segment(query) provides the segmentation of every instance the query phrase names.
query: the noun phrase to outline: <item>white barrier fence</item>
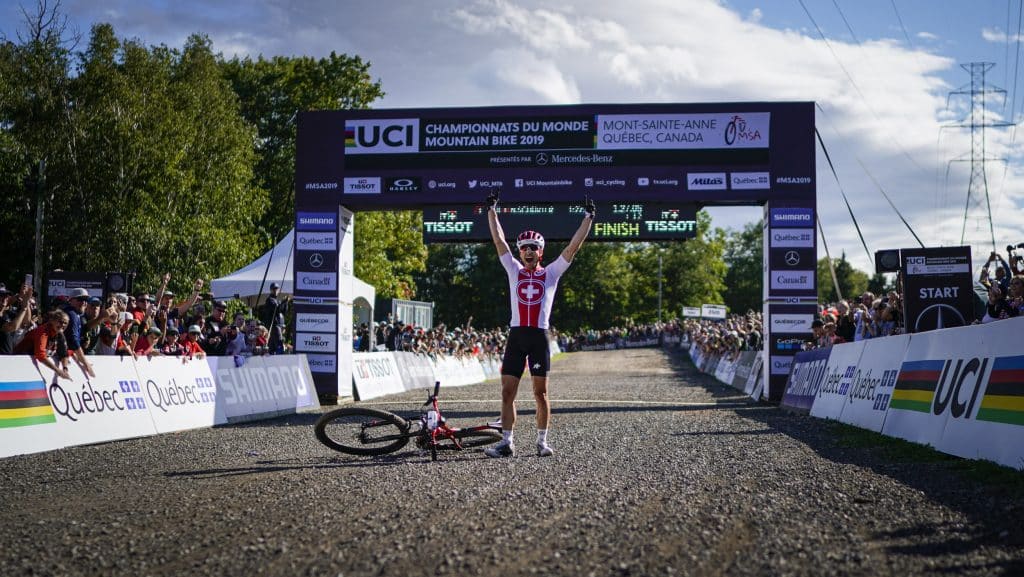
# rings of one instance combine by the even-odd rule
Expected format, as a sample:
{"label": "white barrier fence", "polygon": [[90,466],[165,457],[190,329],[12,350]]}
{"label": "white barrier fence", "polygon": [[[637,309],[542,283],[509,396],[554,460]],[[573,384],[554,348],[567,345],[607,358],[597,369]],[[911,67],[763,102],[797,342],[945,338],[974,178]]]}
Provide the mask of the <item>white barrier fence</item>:
{"label": "white barrier fence", "polygon": [[[367,400],[407,390],[432,388],[437,380],[444,386],[462,386],[480,383],[499,376],[501,363],[500,359],[488,356],[456,358],[442,355],[436,357],[405,352],[362,352],[353,354],[353,382],[354,396],[360,400]],[[552,356],[562,353],[556,341],[551,340],[548,345]]]}
{"label": "white barrier fence", "polygon": [[762,355],[760,351],[743,351],[734,355],[703,354],[697,346],[689,346],[688,342],[683,341],[678,343],[679,348],[688,349],[691,358],[696,366],[703,372],[713,374],[717,380],[725,384],[729,385],[756,400],[761,398],[763,387]]}
{"label": "white barrier fence", "polygon": [[433,357],[405,352],[353,353],[353,382],[354,396],[359,400],[367,400],[394,393],[421,388],[428,389],[433,387],[434,382],[439,381],[446,387],[476,384],[497,376],[500,369],[500,360],[487,358],[459,358],[445,356]]}
{"label": "white barrier fence", "polygon": [[[808,410],[812,416],[832,419],[892,436],[931,446],[940,451],[966,458],[990,460],[1017,469],[1024,469],[1024,348],[1021,344],[1024,322],[1024,317],[985,324],[836,345],[827,351],[814,351],[796,354],[782,405],[798,410]],[[813,364],[819,364],[823,361],[825,370],[806,370]]]}
{"label": "white barrier fence", "polygon": [[75,364],[70,367],[71,379],[58,379],[48,367],[39,368],[30,356],[0,356],[0,457],[217,425],[234,421],[273,416],[318,404],[315,388],[304,354],[248,358],[238,367],[233,357],[212,357],[187,361],[170,357],[141,358],[96,356],[89,358],[97,377],[88,379]]}

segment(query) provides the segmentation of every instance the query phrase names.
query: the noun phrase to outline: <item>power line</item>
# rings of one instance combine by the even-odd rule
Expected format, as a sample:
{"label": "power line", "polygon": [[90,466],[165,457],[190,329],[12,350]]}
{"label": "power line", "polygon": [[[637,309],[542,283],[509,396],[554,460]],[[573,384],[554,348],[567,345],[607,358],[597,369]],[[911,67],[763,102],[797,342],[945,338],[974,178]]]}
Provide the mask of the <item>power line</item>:
{"label": "power line", "polygon": [[[884,127],[885,123],[868,103],[867,99],[842,62],[820,27],[810,13],[803,0],[798,0],[799,3],[829,50],[839,67],[845,75],[867,109],[879,124]],[[899,140],[895,137],[891,136],[892,140],[900,149],[903,155],[923,174],[928,174],[909,153]]]}
{"label": "power line", "polygon": [[[1015,114],[1017,93],[1018,70],[1020,51],[1020,42],[1022,19],[1022,10],[1024,10],[1024,0],[1019,3],[1018,16],[1018,22],[1016,38],[1016,52],[1014,68],[1014,78],[1011,105],[1011,109],[1010,122],[1016,122]],[[1007,46],[1010,44],[1007,41]]]}
{"label": "power line", "polygon": [[902,31],[912,51],[916,53],[916,49],[905,27],[899,12],[896,5],[895,0],[891,0],[891,4],[895,13],[897,20]]}
{"label": "power line", "polygon": [[[819,143],[825,156],[845,204],[847,208],[863,247],[870,263],[872,259],[871,254],[867,246],[860,228],[844,190],[830,156],[821,136],[819,131],[815,127],[815,133]],[[823,241],[825,240],[824,233],[819,221],[819,228],[822,232]]]}
{"label": "power line", "polygon": [[858,47],[862,47],[860,42],[853,30],[852,27],[846,18],[843,12],[839,6],[837,0],[832,0],[833,4],[854,40]]}

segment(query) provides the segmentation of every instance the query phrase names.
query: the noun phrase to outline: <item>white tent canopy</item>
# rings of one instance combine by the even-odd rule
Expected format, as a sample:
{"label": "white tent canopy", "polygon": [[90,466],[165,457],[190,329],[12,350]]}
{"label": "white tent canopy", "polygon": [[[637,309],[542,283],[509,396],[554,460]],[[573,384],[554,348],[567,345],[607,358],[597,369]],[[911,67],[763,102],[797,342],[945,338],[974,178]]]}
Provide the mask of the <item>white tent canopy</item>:
{"label": "white tent canopy", "polygon": [[[293,277],[294,240],[295,234],[294,228],[272,249],[248,265],[226,276],[212,281],[211,291],[216,299],[229,299],[237,296],[255,306],[257,298],[264,299],[269,292],[271,283],[275,282],[281,285],[280,294],[292,295],[294,290]],[[353,300],[365,299],[367,308],[373,308],[375,300],[375,288],[357,278],[353,277]]]}

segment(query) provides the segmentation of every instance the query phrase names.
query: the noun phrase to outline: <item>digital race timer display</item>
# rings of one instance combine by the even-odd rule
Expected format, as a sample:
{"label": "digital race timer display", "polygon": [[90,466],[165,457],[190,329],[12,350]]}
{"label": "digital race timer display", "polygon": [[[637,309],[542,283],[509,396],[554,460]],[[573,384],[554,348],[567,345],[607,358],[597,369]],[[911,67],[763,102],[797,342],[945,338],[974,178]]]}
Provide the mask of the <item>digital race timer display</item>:
{"label": "digital race timer display", "polygon": [[[691,204],[675,204],[635,202],[603,205],[598,208],[598,217],[592,227],[588,241],[643,241],[688,239],[696,236],[696,206]],[[549,240],[568,241],[579,227],[584,213],[582,204],[531,204],[499,205],[498,217],[507,239],[512,239],[523,230],[537,230]],[[454,205],[441,208],[431,207],[424,210],[423,236],[426,243],[491,241],[487,215],[487,207],[483,205]]]}

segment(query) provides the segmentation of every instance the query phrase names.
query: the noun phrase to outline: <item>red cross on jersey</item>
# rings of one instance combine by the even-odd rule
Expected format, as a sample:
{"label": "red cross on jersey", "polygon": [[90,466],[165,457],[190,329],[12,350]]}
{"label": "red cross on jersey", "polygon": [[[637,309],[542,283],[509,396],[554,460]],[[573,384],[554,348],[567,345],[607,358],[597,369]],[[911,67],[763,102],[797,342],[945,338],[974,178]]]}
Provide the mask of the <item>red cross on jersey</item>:
{"label": "red cross on jersey", "polygon": [[549,328],[549,317],[559,279],[570,263],[560,256],[547,267],[538,267],[532,271],[527,269],[508,252],[501,256],[500,260],[508,275],[510,289],[511,327],[534,327],[544,329]]}

